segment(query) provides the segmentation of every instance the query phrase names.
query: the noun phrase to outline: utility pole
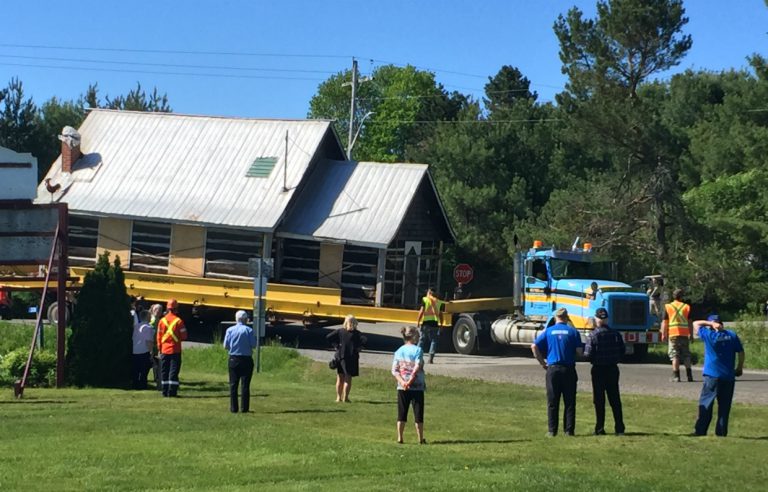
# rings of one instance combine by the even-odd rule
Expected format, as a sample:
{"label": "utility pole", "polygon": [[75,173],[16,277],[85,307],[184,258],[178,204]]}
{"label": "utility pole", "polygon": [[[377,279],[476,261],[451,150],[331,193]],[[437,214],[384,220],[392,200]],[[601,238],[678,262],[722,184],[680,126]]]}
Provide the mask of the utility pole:
{"label": "utility pole", "polygon": [[354,121],[356,105],[356,92],[358,80],[358,66],[357,61],[353,56],[352,61],[352,69],[351,92],[350,113],[347,152],[347,157],[350,161],[352,159],[351,152],[354,135]]}

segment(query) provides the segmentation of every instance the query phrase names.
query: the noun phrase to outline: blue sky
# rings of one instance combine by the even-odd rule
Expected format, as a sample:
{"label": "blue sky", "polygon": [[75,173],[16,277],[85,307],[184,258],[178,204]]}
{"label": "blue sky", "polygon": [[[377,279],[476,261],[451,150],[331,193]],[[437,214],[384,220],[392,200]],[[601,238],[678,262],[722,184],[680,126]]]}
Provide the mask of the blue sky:
{"label": "blue sky", "polygon": [[[323,79],[350,66],[352,55],[358,58],[363,75],[382,63],[410,64],[433,71],[446,88],[480,97],[486,80],[506,64],[518,67],[531,81],[541,100],[550,100],[565,85],[552,26],[557,16],[575,5],[593,17],[595,1],[529,0],[375,0],[183,1],[135,0],[128,2],[81,0],[72,3],[30,0],[9,2],[3,9],[3,29],[0,33],[0,86],[4,87],[12,76],[22,79],[26,92],[39,104],[53,96],[69,100],[84,92],[89,83],[97,82],[102,96],[123,94],[140,82],[145,88],[157,87],[168,94],[173,110],[182,113],[267,118],[305,118],[309,101]],[[746,57],[755,52],[768,56],[768,11],[763,0],[685,0],[689,23],[685,29],[694,39],[692,50],[675,72],[688,68],[716,70],[747,67]]]}

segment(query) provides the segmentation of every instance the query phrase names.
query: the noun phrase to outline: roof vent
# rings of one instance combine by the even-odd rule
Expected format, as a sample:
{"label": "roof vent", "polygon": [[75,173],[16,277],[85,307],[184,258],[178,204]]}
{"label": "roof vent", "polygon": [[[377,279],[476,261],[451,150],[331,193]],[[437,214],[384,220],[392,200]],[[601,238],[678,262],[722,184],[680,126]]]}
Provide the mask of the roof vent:
{"label": "roof vent", "polygon": [[278,159],[277,157],[261,157],[255,159],[251,164],[246,174],[246,177],[266,178],[270,175]]}

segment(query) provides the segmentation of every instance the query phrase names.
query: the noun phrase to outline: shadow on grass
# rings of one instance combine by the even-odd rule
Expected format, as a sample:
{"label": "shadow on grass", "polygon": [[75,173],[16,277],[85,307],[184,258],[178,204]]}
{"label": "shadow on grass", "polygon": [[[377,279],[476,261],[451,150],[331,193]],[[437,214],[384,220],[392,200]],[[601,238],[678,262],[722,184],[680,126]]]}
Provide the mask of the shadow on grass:
{"label": "shadow on grass", "polygon": [[73,400],[27,400],[23,399],[17,399],[9,401],[0,401],[0,404],[60,404],[72,404],[77,402]]}
{"label": "shadow on grass", "polygon": [[357,403],[375,405],[393,405],[397,403],[395,400],[384,400],[386,401],[378,400],[356,400]]}
{"label": "shadow on grass", "polygon": [[264,412],[270,414],[293,414],[316,413],[345,413],[347,410],[339,409],[294,409],[290,410],[286,410],[273,412]]}
{"label": "shadow on grass", "polygon": [[529,442],[532,440],[526,439],[480,439],[474,440],[468,439],[466,440],[433,440],[429,441],[429,445],[445,445],[468,444],[507,444],[516,443]]}

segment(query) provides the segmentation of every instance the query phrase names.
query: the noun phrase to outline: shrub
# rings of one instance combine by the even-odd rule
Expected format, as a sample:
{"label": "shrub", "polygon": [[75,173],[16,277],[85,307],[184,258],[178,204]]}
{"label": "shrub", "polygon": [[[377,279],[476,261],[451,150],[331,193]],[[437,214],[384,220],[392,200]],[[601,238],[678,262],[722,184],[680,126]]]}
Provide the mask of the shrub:
{"label": "shrub", "polygon": [[100,255],[94,270],[87,274],[77,300],[77,304],[72,323],[72,334],[68,341],[67,373],[71,382],[78,386],[113,387],[123,387],[128,384],[130,377],[133,321],[130,311],[130,299],[125,288],[124,277],[118,257],[111,266],[109,260],[109,252]]}
{"label": "shrub", "polygon": [[[55,383],[56,367],[56,354],[51,351],[34,351],[32,362],[27,380],[27,386],[53,386]],[[7,383],[11,383],[22,378],[28,355],[27,349],[17,349],[3,356],[0,360],[0,378]]]}

